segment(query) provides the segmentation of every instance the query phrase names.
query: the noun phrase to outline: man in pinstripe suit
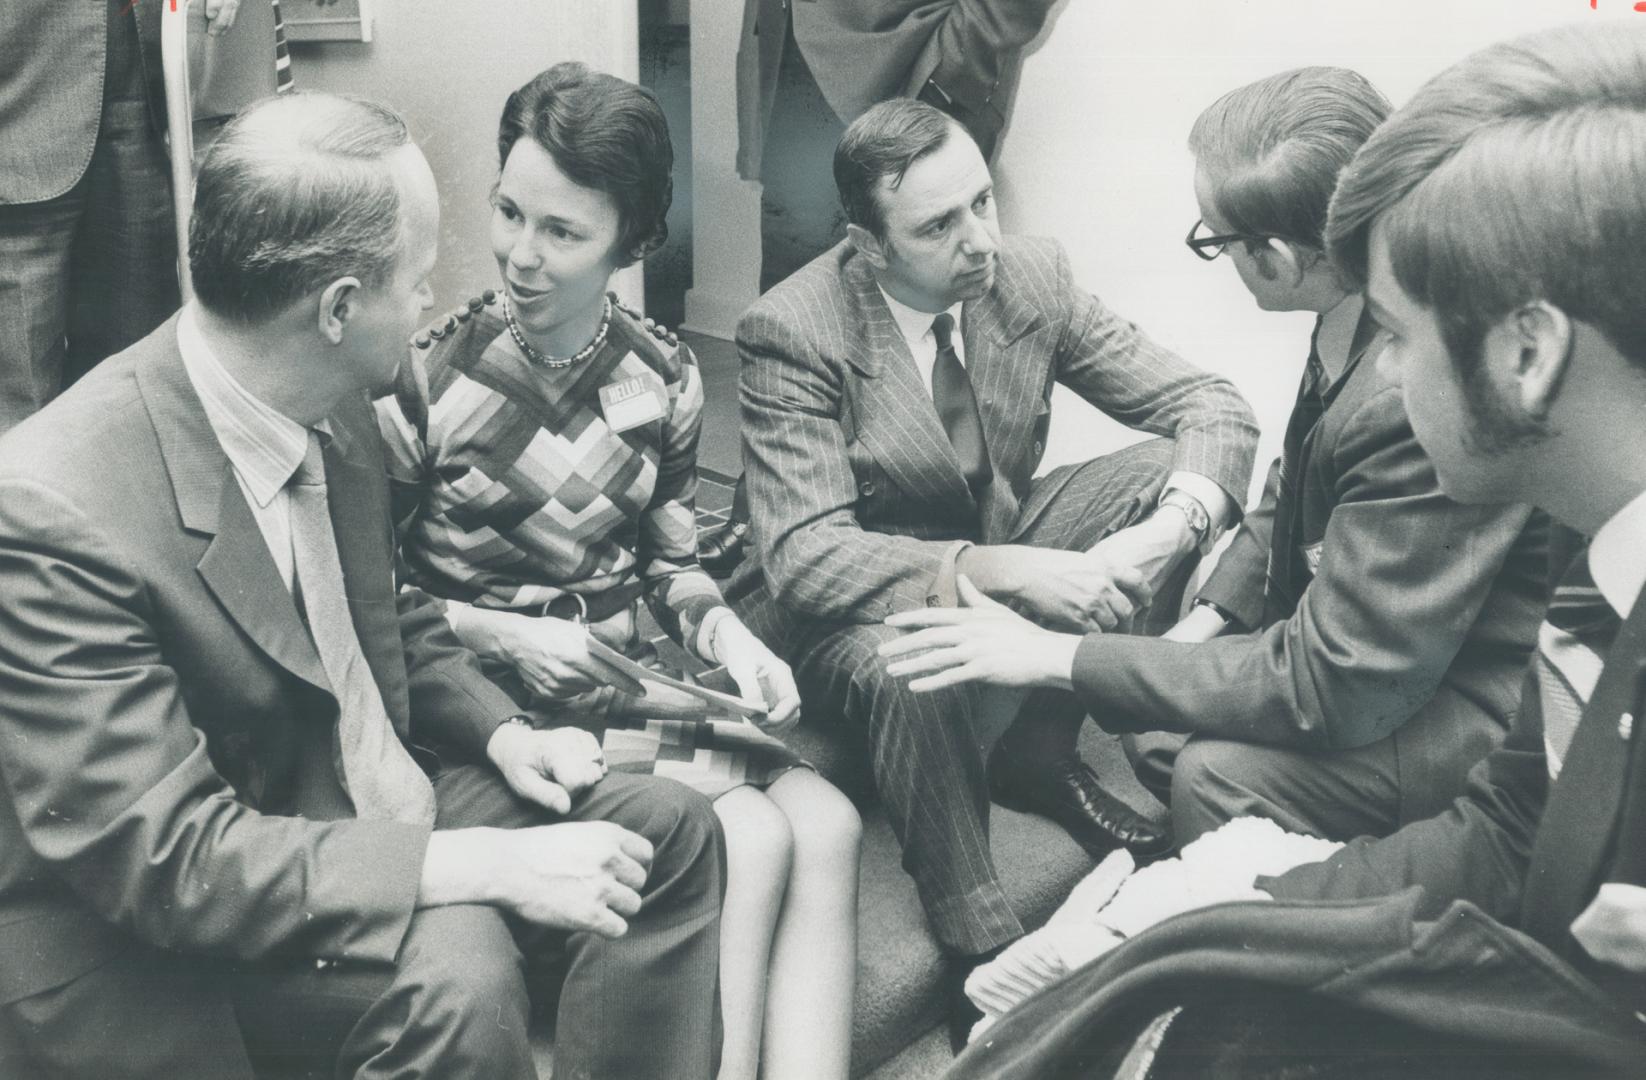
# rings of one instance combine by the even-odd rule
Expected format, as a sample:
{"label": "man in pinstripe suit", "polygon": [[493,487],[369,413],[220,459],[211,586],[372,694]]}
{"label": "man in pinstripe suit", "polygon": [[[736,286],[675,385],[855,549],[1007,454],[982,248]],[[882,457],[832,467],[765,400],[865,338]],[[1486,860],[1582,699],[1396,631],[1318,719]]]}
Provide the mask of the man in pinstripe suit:
{"label": "man in pinstripe suit", "polygon": [[[1236,514],[1250,474],[1257,431],[1247,405],[1230,385],[1165,351],[1074,285],[1065,253],[1052,241],[1000,237],[987,165],[966,130],[931,106],[902,98],[877,105],[851,125],[835,154],[834,172],[849,221],[848,239],[763,296],[738,325],[745,464],[750,483],[756,551],[727,592],[749,623],[793,663],[809,707],[868,725],[876,778],[935,933],[963,969],[1023,932],[997,880],[986,835],[989,799],[1053,816],[1094,855],[1124,844],[1147,856],[1169,846],[1169,838],[1104,791],[1074,749],[1083,713],[1066,691],[1038,691],[984,765],[970,730],[977,691],[914,695],[888,675],[875,650],[896,634],[881,621],[895,610],[953,602],[957,573],[1049,625],[1110,629],[1129,621],[1164,582],[1180,586],[1188,556]],[[1163,437],[1031,480],[1044,449],[1052,385],[1059,381],[1128,426]]]}

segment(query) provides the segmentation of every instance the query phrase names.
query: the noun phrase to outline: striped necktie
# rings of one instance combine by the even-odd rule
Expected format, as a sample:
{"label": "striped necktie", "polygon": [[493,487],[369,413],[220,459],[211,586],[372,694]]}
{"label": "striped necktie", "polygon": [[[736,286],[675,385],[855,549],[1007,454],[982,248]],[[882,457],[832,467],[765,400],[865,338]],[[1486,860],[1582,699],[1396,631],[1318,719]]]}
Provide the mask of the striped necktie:
{"label": "striped necktie", "polygon": [[296,591],[323,668],[340,708],[335,738],[344,782],[358,818],[432,824],[436,813],[432,786],[398,738],[354,627],[329,510],[320,433],[311,430],[306,456],[288,485]]}
{"label": "striped necktie", "polygon": [[293,80],[291,68],[291,62],[279,0],[271,0],[273,11],[275,55],[276,93],[285,93],[293,89]]}
{"label": "striped necktie", "polygon": [[937,348],[932,375],[932,396],[942,425],[952,444],[973,497],[981,502],[984,490],[994,477],[988,455],[976,399],[965,367],[960,361],[952,341],[953,317],[947,312],[937,315],[932,324],[932,331]]}
{"label": "striped necktie", "polygon": [[1575,559],[1556,588],[1539,634],[1536,660],[1539,696],[1543,715],[1545,745],[1551,778],[1558,776],[1580,718],[1600,676],[1605,657],[1622,621],[1597,588],[1590,573],[1587,550]]}

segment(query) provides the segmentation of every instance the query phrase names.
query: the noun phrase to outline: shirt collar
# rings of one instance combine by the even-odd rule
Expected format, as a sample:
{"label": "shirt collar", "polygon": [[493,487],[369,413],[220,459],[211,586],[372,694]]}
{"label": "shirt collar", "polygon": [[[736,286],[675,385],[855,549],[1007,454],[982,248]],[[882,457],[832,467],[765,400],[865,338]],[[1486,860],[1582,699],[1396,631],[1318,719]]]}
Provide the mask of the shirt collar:
{"label": "shirt collar", "polygon": [[[196,307],[192,303],[184,307],[178,323],[178,346],[187,372],[219,442],[244,487],[259,508],[266,508],[286,485],[306,456],[310,430],[261,401],[238,382],[213,354],[198,325]],[[323,420],[315,428],[329,436],[329,425]]]}
{"label": "shirt collar", "polygon": [[[915,309],[894,298],[877,283],[878,288],[894,320],[906,341],[912,345],[922,340],[929,334],[936,315]],[[962,303],[958,302],[946,310],[954,320],[955,332],[959,331]]]}
{"label": "shirt collar", "polygon": [[1588,551],[1591,574],[1600,592],[1619,616],[1625,618],[1629,615],[1646,583],[1646,561],[1639,554],[1646,545],[1646,492],[1642,492],[1609,520],[1594,536]]}

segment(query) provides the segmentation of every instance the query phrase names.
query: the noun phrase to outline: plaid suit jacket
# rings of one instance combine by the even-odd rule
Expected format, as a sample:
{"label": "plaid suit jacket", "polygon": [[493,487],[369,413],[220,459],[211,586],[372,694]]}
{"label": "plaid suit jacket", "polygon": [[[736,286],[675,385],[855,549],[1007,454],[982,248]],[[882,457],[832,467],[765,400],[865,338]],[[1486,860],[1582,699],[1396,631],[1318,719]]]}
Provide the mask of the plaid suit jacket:
{"label": "plaid suit jacket", "polygon": [[1059,381],[1129,428],[1176,439],[1173,468],[1212,478],[1240,505],[1251,472],[1257,431],[1250,409],[1232,385],[1163,349],[1074,283],[1066,254],[1054,240],[1005,238],[992,290],[962,308],[961,333],[996,479],[979,506],[970,493],[933,403],[867,264],[847,240],[764,295],[743,317],[737,330],[744,450],[757,554],[742,566],[726,594],[779,648],[796,625],[817,619],[874,624],[893,611],[925,605],[929,584],[963,542],[1004,543],[1056,496],[1055,484],[1029,484],[1045,450],[1052,387]]}

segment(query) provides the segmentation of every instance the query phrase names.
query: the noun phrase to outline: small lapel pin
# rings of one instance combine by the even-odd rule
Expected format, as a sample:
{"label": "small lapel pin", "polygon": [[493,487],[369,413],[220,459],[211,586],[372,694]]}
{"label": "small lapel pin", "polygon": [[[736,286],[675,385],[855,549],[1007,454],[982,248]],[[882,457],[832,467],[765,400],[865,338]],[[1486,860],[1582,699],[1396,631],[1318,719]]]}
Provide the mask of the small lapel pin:
{"label": "small lapel pin", "polygon": [[1634,720],[1632,713],[1625,712],[1621,714],[1618,723],[1618,731],[1620,738],[1624,741],[1629,741],[1632,735]]}

